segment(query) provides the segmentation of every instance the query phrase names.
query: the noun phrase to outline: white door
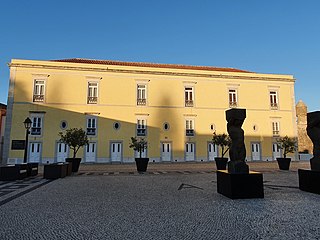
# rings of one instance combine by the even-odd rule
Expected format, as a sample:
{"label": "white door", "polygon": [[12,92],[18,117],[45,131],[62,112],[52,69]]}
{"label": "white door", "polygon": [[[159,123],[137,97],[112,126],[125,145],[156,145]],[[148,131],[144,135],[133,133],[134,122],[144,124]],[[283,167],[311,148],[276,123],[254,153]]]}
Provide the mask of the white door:
{"label": "white door", "polygon": [[277,144],[278,143],[274,143],[272,144],[273,152],[273,160],[276,160],[276,158],[280,158],[281,156],[281,150]]}
{"label": "white door", "polygon": [[95,142],[91,142],[87,145],[86,146],[85,157],[85,161],[88,162],[95,162],[96,160],[96,144]]}
{"label": "white door", "polygon": [[67,144],[58,142],[57,145],[57,149],[56,154],[57,154],[56,156],[57,162],[65,162],[65,159],[69,157],[69,148]]}
{"label": "white door", "polygon": [[[147,158],[147,149],[142,149],[141,156],[143,158]],[[135,158],[140,158],[140,153],[137,151],[135,151]]]}
{"label": "white door", "polygon": [[218,156],[218,148],[215,144],[211,143],[208,143],[208,161],[214,161],[214,158]]}
{"label": "white door", "polygon": [[161,146],[161,160],[164,161],[171,161],[171,143],[162,143]]}
{"label": "white door", "polygon": [[185,156],[185,160],[188,161],[195,161],[195,144],[193,143],[186,143]]}
{"label": "white door", "polygon": [[121,162],[122,160],[122,143],[117,142],[113,142],[112,144],[111,142],[111,162]]}
{"label": "white door", "polygon": [[260,144],[261,143],[251,143],[251,144],[252,160],[255,161],[261,160]]}
{"label": "white door", "polygon": [[38,163],[40,162],[41,154],[41,143],[37,142],[31,142],[29,146],[29,160],[28,162],[34,163]]}

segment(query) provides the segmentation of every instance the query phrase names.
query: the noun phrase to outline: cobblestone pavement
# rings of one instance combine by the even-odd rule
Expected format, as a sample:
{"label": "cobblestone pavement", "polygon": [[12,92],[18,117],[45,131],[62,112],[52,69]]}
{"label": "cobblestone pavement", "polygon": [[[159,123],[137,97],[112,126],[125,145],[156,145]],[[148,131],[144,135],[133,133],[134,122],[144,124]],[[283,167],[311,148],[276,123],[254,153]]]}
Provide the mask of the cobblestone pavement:
{"label": "cobblestone pavement", "polygon": [[320,239],[320,225],[319,221],[320,205],[320,195],[304,192],[298,189],[297,168],[305,166],[299,162],[288,171],[279,171],[269,163],[257,166],[250,163],[250,170],[258,170],[263,171],[265,199],[253,199],[231,200],[217,193],[215,169],[208,169],[207,165],[202,163],[192,168],[190,164],[182,164],[172,165],[171,170],[161,164],[150,165],[148,174],[136,174],[132,165],[118,166],[111,169],[107,164],[100,166],[81,166],[80,174],[53,181],[44,180],[40,177],[33,179],[40,182],[30,183],[30,187],[38,185],[30,191],[2,204],[0,208],[0,239],[138,239]]}

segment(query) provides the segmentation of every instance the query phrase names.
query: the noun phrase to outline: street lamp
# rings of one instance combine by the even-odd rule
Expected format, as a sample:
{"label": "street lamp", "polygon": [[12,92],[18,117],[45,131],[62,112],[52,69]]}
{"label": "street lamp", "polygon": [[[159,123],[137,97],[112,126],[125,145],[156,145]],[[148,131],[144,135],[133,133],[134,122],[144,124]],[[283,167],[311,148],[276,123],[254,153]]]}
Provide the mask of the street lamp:
{"label": "street lamp", "polygon": [[29,130],[31,127],[32,122],[30,118],[28,116],[23,123],[24,123],[24,126],[26,130],[25,146],[24,153],[24,161],[22,162],[27,163],[27,159],[28,143],[28,136],[30,132],[29,131]]}

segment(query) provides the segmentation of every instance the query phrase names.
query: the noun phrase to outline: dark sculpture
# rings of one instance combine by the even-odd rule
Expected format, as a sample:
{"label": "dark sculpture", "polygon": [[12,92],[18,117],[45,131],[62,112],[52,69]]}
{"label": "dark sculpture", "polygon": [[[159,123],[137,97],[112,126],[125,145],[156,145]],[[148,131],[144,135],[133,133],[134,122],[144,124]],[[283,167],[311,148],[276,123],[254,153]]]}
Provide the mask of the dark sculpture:
{"label": "dark sculpture", "polygon": [[231,146],[229,150],[230,161],[228,163],[228,173],[249,173],[249,167],[245,162],[246,154],[246,150],[244,142],[244,132],[242,128],[241,128],[244,121],[246,117],[246,109],[230,109],[226,111],[227,129],[229,135],[232,141]]}
{"label": "dark sculpture", "polygon": [[320,111],[317,111],[313,112],[307,113],[307,133],[313,144],[313,158],[310,159],[311,170],[313,170],[320,171]]}

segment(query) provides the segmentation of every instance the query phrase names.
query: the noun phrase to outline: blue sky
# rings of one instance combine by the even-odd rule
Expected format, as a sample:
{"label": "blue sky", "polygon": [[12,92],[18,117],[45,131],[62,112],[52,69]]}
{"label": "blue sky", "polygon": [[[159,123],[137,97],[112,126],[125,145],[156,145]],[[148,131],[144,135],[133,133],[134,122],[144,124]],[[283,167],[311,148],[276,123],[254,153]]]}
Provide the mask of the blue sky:
{"label": "blue sky", "polygon": [[6,103],[7,99],[9,72],[7,65],[13,58],[43,60],[70,58],[82,58],[161,63],[231,67],[262,73],[293,74],[296,79],[295,92],[296,101],[302,99],[308,106],[309,111],[319,110],[320,100],[320,84],[318,80],[320,74],[320,0],[270,0],[266,1],[258,0],[160,0],[93,0],[89,1],[75,0],[28,0],[17,0],[15,1],[1,1],[0,6],[0,103]]}

